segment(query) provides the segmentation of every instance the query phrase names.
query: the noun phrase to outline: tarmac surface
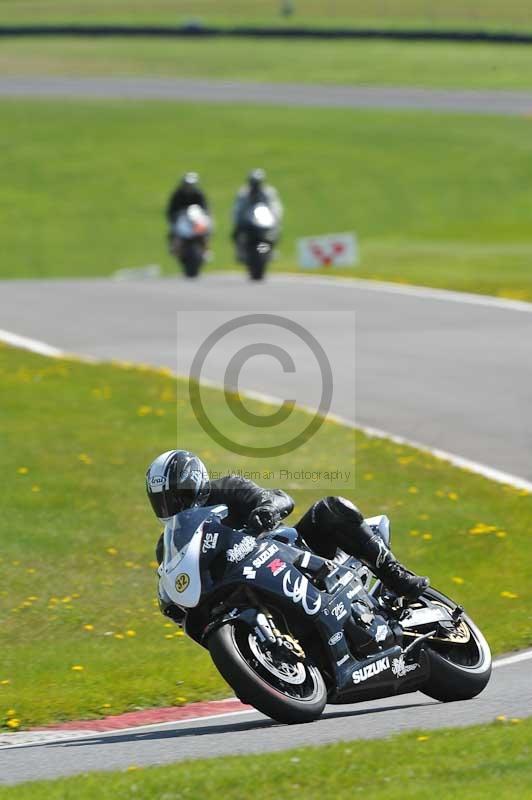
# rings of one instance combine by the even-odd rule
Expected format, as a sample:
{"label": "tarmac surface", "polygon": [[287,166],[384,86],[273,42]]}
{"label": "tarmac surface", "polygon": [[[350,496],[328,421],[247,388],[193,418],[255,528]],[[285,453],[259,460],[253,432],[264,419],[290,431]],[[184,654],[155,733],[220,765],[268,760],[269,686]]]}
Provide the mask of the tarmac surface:
{"label": "tarmac surface", "polygon": [[348,86],[325,86],[306,84],[237,82],[239,81],[162,78],[108,78],[35,76],[31,77],[0,77],[0,96],[7,97],[86,99],[152,100],[221,103],[238,103],[287,106],[345,108],[422,110],[438,112],[456,112],[472,114],[520,115],[532,115],[532,91],[462,90],[442,90],[438,89]]}
{"label": "tarmac surface", "polygon": [[530,715],[531,707],[525,696],[531,662],[523,661],[495,669],[488,687],[477,698],[464,702],[441,704],[420,693],[349,705],[327,706],[322,718],[312,724],[287,726],[278,724],[253,710],[226,716],[159,725],[138,730],[94,734],[80,738],[60,738],[56,741],[0,750],[0,784],[14,784],[26,781],[72,775],[99,770],[121,770],[133,765],[140,766],[169,764],[188,759],[270,752],[303,746],[316,746],[339,741],[379,738],[411,730],[461,726],[491,722],[501,714],[510,719]]}

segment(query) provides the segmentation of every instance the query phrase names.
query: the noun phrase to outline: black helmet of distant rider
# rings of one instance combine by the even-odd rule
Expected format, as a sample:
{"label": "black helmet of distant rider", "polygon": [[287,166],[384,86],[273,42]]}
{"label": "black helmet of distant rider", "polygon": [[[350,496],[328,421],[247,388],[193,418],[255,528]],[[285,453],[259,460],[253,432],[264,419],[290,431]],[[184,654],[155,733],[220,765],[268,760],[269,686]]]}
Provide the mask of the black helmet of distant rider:
{"label": "black helmet of distant rider", "polygon": [[185,450],[172,450],[161,454],[152,463],[146,472],[146,486],[148,497],[154,512],[160,521],[166,521],[181,511],[190,508],[204,505],[209,497],[210,489],[209,475],[203,462],[194,454]]}

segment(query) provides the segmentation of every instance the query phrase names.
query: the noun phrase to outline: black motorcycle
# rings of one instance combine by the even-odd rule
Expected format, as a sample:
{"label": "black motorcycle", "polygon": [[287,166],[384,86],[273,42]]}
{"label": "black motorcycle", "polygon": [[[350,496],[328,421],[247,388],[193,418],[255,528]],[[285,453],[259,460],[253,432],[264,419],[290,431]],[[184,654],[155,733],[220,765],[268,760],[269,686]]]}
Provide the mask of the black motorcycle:
{"label": "black motorcycle", "polygon": [[[302,545],[294,528],[281,527],[257,538],[246,530],[236,531],[222,524],[228,508],[224,505],[183,511],[167,523],[164,534],[164,559],[159,568],[159,600],[162,611],[175,620],[183,619],[186,634],[208,650],[217,668],[239,698],[268,716],[283,723],[301,723],[318,719],[327,703],[344,704],[418,691],[443,702],[469,699],[483,691],[491,675],[491,653],[484,636],[459,605],[435,589],[429,588],[416,602],[408,604],[385,588],[361,562],[339,550],[334,560],[321,559]],[[389,523],[385,515],[365,520],[389,544]]]}
{"label": "black motorcycle", "polygon": [[262,280],[268,264],[273,256],[275,245],[279,237],[279,227],[272,211],[265,202],[258,202],[250,206],[243,220],[239,225],[236,236],[237,257],[239,261],[246,265],[251,280]]}
{"label": "black motorcycle", "polygon": [[212,232],[212,221],[208,213],[201,206],[193,204],[180,212],[172,227],[170,234],[170,249],[172,253],[181,264],[185,276],[189,278],[197,277],[207,257],[209,238]]}

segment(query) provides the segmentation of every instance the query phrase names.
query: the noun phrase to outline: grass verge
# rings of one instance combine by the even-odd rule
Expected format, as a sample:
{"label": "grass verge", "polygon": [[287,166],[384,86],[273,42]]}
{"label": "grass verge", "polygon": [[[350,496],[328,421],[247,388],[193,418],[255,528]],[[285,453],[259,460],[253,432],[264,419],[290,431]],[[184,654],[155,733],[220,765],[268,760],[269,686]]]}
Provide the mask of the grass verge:
{"label": "grass verge", "polygon": [[217,227],[213,245],[216,257],[210,268],[229,268],[234,262],[229,240],[229,212],[236,189],[249,168],[262,163],[281,192],[287,211],[282,251],[273,269],[295,269],[295,241],[299,236],[355,229],[363,245],[361,266],[344,273],[532,300],[530,220],[532,216],[532,141],[529,119],[419,113],[194,105],[169,103],[4,101],[0,142],[5,157],[4,180],[0,188],[0,233],[4,251],[0,277],[54,277],[110,274],[116,269],[160,262],[168,270],[176,270],[166,251],[164,206],[175,181],[186,169],[198,168],[214,205]]}
{"label": "grass verge", "polygon": [[389,27],[446,27],[484,29],[493,27],[507,29],[532,27],[532,12],[521,0],[509,0],[502,6],[499,0],[487,0],[473,7],[468,0],[450,0],[443,5],[425,0],[405,0],[401,3],[378,3],[370,6],[361,0],[296,0],[292,4],[295,12],[290,18],[279,14],[284,0],[255,0],[252,5],[246,0],[224,0],[222,11],[218,0],[182,0],[177,4],[172,0],[116,0],[111,4],[98,0],[4,0],[0,5],[0,21],[7,24],[21,23],[36,24],[66,22],[84,23],[97,22],[132,24],[154,23],[177,25],[197,18],[208,24],[231,25],[308,25],[328,27],[382,25]]}
{"label": "grass verge", "polygon": [[532,47],[491,44],[372,41],[322,41],[267,39],[225,39],[195,40],[135,38],[136,39],[51,38],[42,39],[5,39],[0,52],[0,72],[4,75],[122,76],[126,75],[283,82],[288,81],[314,84],[383,86],[418,86],[430,88],[467,89],[530,90],[532,86]]}
{"label": "grass verge", "polygon": [[173,766],[141,769],[132,765],[122,773],[99,773],[61,780],[32,782],[11,788],[0,788],[0,800],[38,800],[42,798],[49,800],[107,800],[124,800],[133,796],[148,800],[176,800],[183,797],[222,796],[228,800],[242,800],[251,796],[266,800],[297,800],[302,796],[311,800],[332,797],[342,800],[352,800],[353,796],[369,796],[374,800],[403,800],[406,791],[410,800],[423,800],[428,796],[443,798],[454,796],[466,800],[496,797],[505,800],[530,797],[530,784],[532,780],[532,720],[515,720],[470,728],[408,733],[382,740],[347,742],[322,747],[291,750],[273,754],[182,762]]}
{"label": "grass verge", "polygon": [[[144,496],[143,475],[147,464],[159,453],[177,444],[199,452],[212,470],[233,469],[238,462],[208,440],[183,400],[183,386],[164,371],[53,360],[1,346],[0,354],[2,509],[0,525],[2,584],[0,591],[0,725],[11,729],[64,719],[96,717],[142,707],[173,704],[228,695],[206,652],[185,639],[156,609],[153,549],[159,531]],[[532,644],[530,634],[532,554],[528,530],[532,500],[527,494],[456,469],[423,453],[326,423],[315,437],[284,461],[286,468],[325,468],[334,452],[334,468],[356,470],[349,489],[341,492],[353,498],[367,514],[385,512],[394,520],[394,551],[413,568],[430,574],[434,585],[463,604],[482,627],[496,653]],[[203,399],[227,435],[252,437],[255,432],[241,429],[217,391],[208,390]],[[293,480],[284,485],[297,501],[294,519],[327,490]],[[249,469],[264,469],[264,464],[248,461]],[[255,413],[264,413],[262,404],[250,404]],[[294,414],[294,424],[301,427],[302,415]]]}

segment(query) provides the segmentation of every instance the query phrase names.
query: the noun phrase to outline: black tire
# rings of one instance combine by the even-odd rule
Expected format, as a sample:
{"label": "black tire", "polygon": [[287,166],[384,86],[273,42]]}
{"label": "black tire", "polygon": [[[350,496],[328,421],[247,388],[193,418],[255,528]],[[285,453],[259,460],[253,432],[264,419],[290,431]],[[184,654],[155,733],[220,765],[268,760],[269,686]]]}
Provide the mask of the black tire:
{"label": "black tire", "polygon": [[305,686],[302,690],[305,694],[299,697],[292,696],[289,691],[294,689],[286,684],[284,692],[281,680],[276,682],[274,676],[253,663],[253,652],[246,645],[246,634],[252,634],[251,629],[243,623],[237,621],[227,623],[213,632],[208,641],[208,647],[214,663],[221,674],[242,701],[252,705],[259,711],[277,721],[286,724],[306,723],[316,720],[321,714],[326,704],[327,693],[322,675],[316,667],[305,661],[304,667],[306,671]]}
{"label": "black tire", "polygon": [[[491,652],[486,639],[470,617],[463,613],[462,618],[470,632],[470,641],[463,645],[428,642],[425,647],[430,663],[430,677],[421,689],[427,695],[442,702],[449,702],[471,699],[483,691],[490,679],[492,667]],[[423,595],[431,600],[435,600],[452,609],[456,608],[456,603],[435,589],[428,589]]]}
{"label": "black tire", "polygon": [[257,245],[249,248],[247,260],[247,263],[249,275],[252,280],[263,280],[268,263],[271,256],[271,249],[266,252],[260,252]]}
{"label": "black tire", "polygon": [[182,243],[181,256],[181,261],[185,277],[194,278],[198,276],[204,260],[204,248],[201,242],[195,241],[190,241]]}

